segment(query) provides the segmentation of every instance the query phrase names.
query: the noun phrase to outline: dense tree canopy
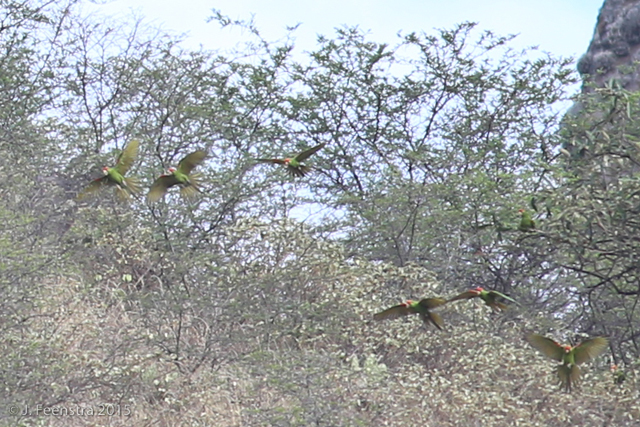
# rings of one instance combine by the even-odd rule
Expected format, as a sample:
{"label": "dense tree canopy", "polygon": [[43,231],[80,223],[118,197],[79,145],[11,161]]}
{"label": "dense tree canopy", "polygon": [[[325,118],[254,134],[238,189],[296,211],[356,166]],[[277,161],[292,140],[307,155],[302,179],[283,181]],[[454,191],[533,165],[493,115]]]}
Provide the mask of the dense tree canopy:
{"label": "dense tree canopy", "polygon": [[[117,22],[81,15],[76,3],[4,0],[0,2],[0,190],[0,337],[2,385],[0,419],[6,425],[398,426],[631,425],[640,418],[639,390],[635,378],[640,356],[640,220],[640,154],[639,95],[625,91],[615,82],[573,99],[583,104],[580,113],[562,116],[575,75],[572,61],[531,50],[520,52],[509,49],[510,38],[479,32],[469,23],[431,33],[408,33],[395,44],[374,42],[361,30],[345,27],[319,39],[315,51],[298,53],[291,42],[266,42],[254,26],[215,15],[214,22],[248,28],[248,43],[236,52],[189,51],[176,39],[138,21]],[[162,202],[147,204],[143,196],[123,205],[108,190],[81,202],[76,196],[133,139],[139,140],[139,154],[130,172],[146,185],[192,151],[207,150],[200,197],[186,203],[172,188]],[[606,336],[611,344],[605,355],[583,368],[583,387],[569,396],[554,385],[553,366],[523,340],[529,331],[576,343],[589,336]],[[374,323],[372,314],[410,298],[451,297],[476,285],[506,293],[518,301],[501,314],[472,299],[439,307],[446,330],[426,329],[416,317]],[[282,168],[256,163],[256,158],[283,157],[324,142],[326,146],[308,160],[315,172],[291,179]],[[44,416],[36,407],[109,409],[111,417]],[[533,213],[536,230],[519,231],[519,208]],[[616,383],[608,368],[614,362],[626,380]],[[9,408],[34,411],[25,417]]]}

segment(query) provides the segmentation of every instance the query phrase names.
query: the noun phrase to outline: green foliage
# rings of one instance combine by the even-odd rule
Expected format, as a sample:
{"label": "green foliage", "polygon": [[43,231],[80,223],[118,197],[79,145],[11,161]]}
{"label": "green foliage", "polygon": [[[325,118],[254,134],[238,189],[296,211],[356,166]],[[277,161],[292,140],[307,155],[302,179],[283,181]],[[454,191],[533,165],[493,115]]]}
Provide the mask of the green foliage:
{"label": "green foliage", "polygon": [[640,248],[636,242],[640,224],[636,219],[639,202],[638,162],[640,150],[635,137],[640,131],[636,119],[638,112],[638,94],[627,92],[613,80],[607,86],[579,99],[583,109],[579,114],[565,118],[561,135],[571,157],[563,156],[563,166],[557,173],[562,179],[545,193],[545,203],[553,214],[546,222],[544,235],[540,237],[553,245],[553,249],[544,254],[533,248],[532,255],[538,258],[553,258],[557,268],[571,277],[571,292],[565,295],[574,309],[563,310],[571,324],[589,334],[597,330],[613,338],[614,358],[629,363],[638,358],[636,325],[640,319],[635,309],[640,293],[636,278],[640,272],[636,263]]}
{"label": "green foliage", "polygon": [[[638,401],[637,227],[640,132],[636,123],[638,96],[612,83],[578,99],[582,113],[564,118],[559,132],[555,103],[566,99],[566,85],[576,80],[568,60],[508,49],[510,39],[476,32],[472,23],[431,34],[407,34],[395,45],[372,42],[360,29],[342,28],[332,37],[320,36],[317,49],[298,58],[291,43],[268,43],[251,23],[233,22],[218,13],[218,23],[246,28],[253,39],[234,54],[184,50],[180,42],[138,21],[100,21],[80,15],[74,5],[3,2],[0,13],[9,27],[1,32],[0,111],[0,200],[0,317],[3,385],[2,406],[130,404],[132,415],[103,423],[229,426],[387,425],[488,426],[515,425],[625,425],[640,416]],[[76,194],[134,137],[140,140],[139,158],[128,173],[147,184],[190,152],[206,149],[209,156],[200,167],[203,194],[187,204],[172,192],[152,207],[140,197],[127,206],[116,202],[109,191],[89,201],[76,202]],[[583,391],[570,396],[557,392],[551,366],[523,341],[525,333],[551,331],[560,339],[607,334],[612,352],[585,367]],[[475,285],[507,293],[523,304],[497,316],[480,301],[462,301],[439,308],[447,330],[426,329],[417,316],[375,323],[372,314],[407,299],[450,297]],[[316,171],[302,180],[291,181],[280,168],[255,167],[255,159],[297,152],[320,143],[328,144],[311,159]],[[95,425],[95,419],[14,417],[0,410],[0,420],[9,425]],[[520,233],[518,208],[535,209],[536,231]],[[623,383],[603,372],[608,359],[624,367]],[[308,209],[321,214],[302,220]],[[568,155],[555,155],[559,143]]]}

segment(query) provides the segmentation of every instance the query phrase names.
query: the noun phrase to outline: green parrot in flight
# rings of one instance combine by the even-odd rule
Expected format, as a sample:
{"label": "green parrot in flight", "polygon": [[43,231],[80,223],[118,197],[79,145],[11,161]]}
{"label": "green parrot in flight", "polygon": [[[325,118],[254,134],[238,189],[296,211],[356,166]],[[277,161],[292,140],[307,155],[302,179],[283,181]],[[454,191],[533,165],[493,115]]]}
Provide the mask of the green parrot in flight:
{"label": "green parrot in flight", "polygon": [[521,209],[518,211],[521,215],[521,220],[518,229],[523,232],[529,232],[535,230],[535,222],[532,218],[531,214],[527,211],[523,209]]}
{"label": "green parrot in flight", "polygon": [[561,345],[549,338],[533,333],[526,336],[526,340],[535,348],[545,355],[562,363],[562,365],[558,365],[556,372],[561,385],[566,391],[570,392],[573,386],[579,385],[580,377],[580,370],[578,365],[595,358],[605,351],[608,345],[608,340],[603,337],[597,337],[586,340],[574,347],[567,345]]}
{"label": "green parrot in flight", "polygon": [[431,323],[439,329],[442,330],[444,325],[441,316],[429,310],[444,305],[447,301],[441,298],[426,298],[419,301],[415,301],[409,300],[401,304],[387,309],[374,315],[374,320],[393,319],[411,314],[419,314],[424,323],[427,324]]}
{"label": "green parrot in flight", "polygon": [[166,193],[170,187],[177,185],[181,187],[180,192],[182,197],[188,200],[192,199],[200,192],[199,187],[199,173],[191,174],[192,170],[203,162],[207,155],[205,151],[199,150],[185,156],[178,164],[178,168],[170,167],[167,172],[156,179],[150,188],[147,198],[149,204],[153,204],[162,198]]}
{"label": "green parrot in flight", "polygon": [[313,169],[309,166],[302,164],[302,162],[321,149],[327,144],[325,143],[321,143],[298,154],[294,158],[274,159],[257,159],[256,161],[260,163],[269,163],[285,165],[289,174],[293,177],[303,177]]}
{"label": "green parrot in flight", "polygon": [[138,180],[133,177],[125,177],[126,172],[131,168],[137,156],[139,145],[138,140],[131,140],[124,148],[120,154],[114,167],[103,167],[102,169],[104,176],[94,180],[78,194],[77,199],[81,200],[94,193],[106,186],[115,186],[115,192],[119,200],[123,202],[130,200],[130,195],[139,193],[140,189]]}
{"label": "green parrot in flight", "polygon": [[515,300],[506,295],[494,290],[488,291],[480,287],[476,287],[476,288],[462,293],[448,300],[450,302],[465,299],[470,299],[478,297],[482,299],[487,305],[497,312],[507,309],[507,305],[497,300],[502,299],[517,303]]}

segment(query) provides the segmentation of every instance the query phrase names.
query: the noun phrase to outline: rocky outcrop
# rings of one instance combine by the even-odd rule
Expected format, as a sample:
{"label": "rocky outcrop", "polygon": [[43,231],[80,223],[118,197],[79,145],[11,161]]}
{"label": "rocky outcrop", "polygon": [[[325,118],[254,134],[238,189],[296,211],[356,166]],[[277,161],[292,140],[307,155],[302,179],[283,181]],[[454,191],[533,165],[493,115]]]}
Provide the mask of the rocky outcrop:
{"label": "rocky outcrop", "polygon": [[[640,0],[605,0],[597,18],[597,22],[593,37],[586,53],[580,58],[577,67],[585,82],[594,82],[597,86],[601,86],[610,79],[616,79],[626,89],[634,91],[640,89]],[[585,84],[582,90],[589,91],[589,85]]]}

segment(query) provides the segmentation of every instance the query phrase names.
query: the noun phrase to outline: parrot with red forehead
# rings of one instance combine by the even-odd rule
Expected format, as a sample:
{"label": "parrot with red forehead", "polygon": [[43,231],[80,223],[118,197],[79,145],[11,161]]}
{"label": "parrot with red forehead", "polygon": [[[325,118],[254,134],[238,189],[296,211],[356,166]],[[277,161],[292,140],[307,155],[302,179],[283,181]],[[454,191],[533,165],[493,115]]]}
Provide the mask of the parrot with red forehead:
{"label": "parrot with red forehead", "polygon": [[519,209],[519,211],[518,211],[521,215],[521,220],[518,229],[523,232],[529,232],[535,230],[535,222],[529,212],[523,209]]}
{"label": "parrot with red forehead", "polygon": [[480,298],[490,307],[496,312],[507,309],[507,305],[498,300],[501,299],[507,300],[517,304],[515,300],[500,292],[494,290],[488,291],[480,287],[476,287],[476,288],[462,293],[446,301],[449,302],[465,299]]}
{"label": "parrot with red forehead", "polygon": [[152,204],[158,201],[165,195],[169,188],[177,185],[181,187],[180,193],[183,198],[189,200],[193,198],[200,192],[199,187],[199,174],[191,174],[192,170],[203,162],[207,154],[205,151],[199,150],[184,157],[178,164],[178,168],[170,167],[167,172],[156,179],[150,188],[147,198],[148,203]]}
{"label": "parrot with red forehead", "polygon": [[415,301],[409,300],[399,305],[394,306],[374,315],[374,320],[394,319],[400,317],[412,314],[419,314],[424,323],[427,324],[431,323],[439,329],[442,330],[444,325],[440,315],[431,311],[431,309],[444,305],[447,301],[441,298],[426,298],[419,301]]}
{"label": "parrot with red forehead", "polygon": [[290,176],[295,177],[303,177],[311,171],[311,167],[301,163],[315,153],[324,147],[327,143],[321,143],[298,154],[294,158],[274,159],[257,159],[256,161],[260,163],[269,163],[285,165]]}
{"label": "parrot with red forehead", "polygon": [[78,194],[77,199],[81,200],[106,186],[115,186],[115,191],[117,196],[120,201],[125,202],[129,200],[131,195],[136,194],[140,191],[139,182],[136,178],[130,177],[125,177],[126,172],[131,168],[137,156],[139,145],[138,140],[133,140],[126,145],[118,157],[114,167],[103,167],[102,169],[104,176],[94,180]]}
{"label": "parrot with red forehead", "polygon": [[561,385],[566,391],[570,392],[574,386],[578,385],[580,378],[580,370],[578,365],[595,358],[605,351],[608,345],[608,340],[603,337],[597,337],[586,340],[574,347],[567,345],[561,345],[553,340],[544,336],[532,333],[526,336],[526,340],[535,348],[545,355],[562,363],[562,365],[558,365],[556,373],[559,379]]}

